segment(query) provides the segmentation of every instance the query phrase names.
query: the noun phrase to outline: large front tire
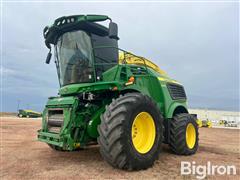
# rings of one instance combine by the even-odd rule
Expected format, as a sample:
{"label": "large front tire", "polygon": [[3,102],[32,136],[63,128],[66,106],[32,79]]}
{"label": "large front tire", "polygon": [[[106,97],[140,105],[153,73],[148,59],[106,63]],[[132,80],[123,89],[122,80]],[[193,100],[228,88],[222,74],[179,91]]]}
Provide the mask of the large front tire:
{"label": "large front tire", "polygon": [[195,154],[198,148],[198,136],[199,136],[197,123],[195,119],[192,115],[185,113],[181,113],[183,114],[179,114],[175,115],[171,121],[170,134],[170,147],[175,154],[182,155],[188,155]]}
{"label": "large front tire", "polygon": [[98,127],[99,136],[98,141],[100,145],[100,152],[104,159],[110,164],[114,167],[122,169],[131,170],[136,170],[145,169],[153,165],[154,161],[158,158],[158,155],[160,151],[160,146],[162,142],[163,124],[163,118],[157,106],[148,96],[137,93],[128,93],[116,99],[114,99],[110,105],[106,107],[106,111],[101,117],[101,123]]}

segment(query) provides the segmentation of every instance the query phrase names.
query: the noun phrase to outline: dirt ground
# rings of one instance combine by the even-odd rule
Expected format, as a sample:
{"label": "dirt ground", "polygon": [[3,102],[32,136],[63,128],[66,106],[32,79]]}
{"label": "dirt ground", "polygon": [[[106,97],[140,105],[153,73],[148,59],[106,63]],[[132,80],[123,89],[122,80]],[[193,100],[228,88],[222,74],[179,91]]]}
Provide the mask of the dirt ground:
{"label": "dirt ground", "polygon": [[235,165],[237,169],[237,175],[225,176],[207,176],[207,179],[240,179],[240,129],[203,128],[200,129],[200,146],[197,154],[190,156],[179,156],[172,154],[167,145],[164,145],[158,159],[152,168],[145,170],[135,172],[131,172],[115,169],[108,165],[101,157],[97,146],[86,148],[88,149],[72,152],[57,152],[51,149],[45,144],[36,140],[37,135],[37,131],[41,126],[41,119],[23,119],[12,117],[1,117],[1,122],[0,126],[1,138],[0,144],[1,152],[0,167],[1,165],[0,176],[1,179],[82,179],[196,179],[194,175],[188,176],[180,176],[180,165],[181,161],[195,161],[197,165],[206,165],[209,160],[212,165]]}

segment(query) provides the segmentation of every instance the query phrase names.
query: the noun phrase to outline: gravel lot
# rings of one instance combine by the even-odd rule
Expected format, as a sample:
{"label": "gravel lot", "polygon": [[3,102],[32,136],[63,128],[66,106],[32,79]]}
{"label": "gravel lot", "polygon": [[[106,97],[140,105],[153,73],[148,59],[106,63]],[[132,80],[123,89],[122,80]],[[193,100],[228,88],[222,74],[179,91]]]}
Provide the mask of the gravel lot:
{"label": "gravel lot", "polygon": [[233,176],[207,176],[207,179],[240,179],[240,129],[202,128],[200,128],[200,147],[198,153],[192,156],[179,156],[172,154],[168,146],[164,145],[158,159],[155,163],[153,167],[146,170],[135,172],[130,172],[114,169],[105,162],[103,160],[100,155],[98,146],[93,146],[83,150],[72,152],[57,152],[49,148],[47,145],[36,140],[37,131],[41,126],[41,119],[31,119],[11,117],[1,117],[1,127],[0,125],[1,139],[0,145],[1,153],[0,165],[1,163],[0,178],[4,179],[67,179],[65,178],[74,179],[196,179],[196,176],[180,176],[180,165],[181,161],[194,161],[200,165],[206,165],[208,161],[215,165],[235,165],[237,169],[237,175]]}

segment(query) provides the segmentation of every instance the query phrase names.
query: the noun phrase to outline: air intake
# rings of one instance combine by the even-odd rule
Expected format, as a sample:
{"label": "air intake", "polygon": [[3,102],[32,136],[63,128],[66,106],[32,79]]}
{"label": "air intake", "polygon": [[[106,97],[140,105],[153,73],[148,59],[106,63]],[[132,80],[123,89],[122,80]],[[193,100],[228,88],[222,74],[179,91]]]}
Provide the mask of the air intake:
{"label": "air intake", "polygon": [[64,121],[64,117],[63,110],[61,109],[50,109],[52,110],[48,110],[48,131],[51,132],[56,133],[60,133],[60,131]]}
{"label": "air intake", "polygon": [[169,83],[168,82],[167,87],[171,97],[173,100],[182,99],[186,99],[186,94],[183,86],[177,84]]}

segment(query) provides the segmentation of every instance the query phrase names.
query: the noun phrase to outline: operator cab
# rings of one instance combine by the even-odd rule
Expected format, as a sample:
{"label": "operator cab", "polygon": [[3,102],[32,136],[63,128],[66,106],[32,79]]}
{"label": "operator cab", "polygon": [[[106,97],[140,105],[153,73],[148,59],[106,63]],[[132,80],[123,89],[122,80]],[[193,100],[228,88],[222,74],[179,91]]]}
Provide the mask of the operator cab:
{"label": "operator cab", "polygon": [[[106,71],[114,66],[118,64],[118,43],[117,28],[117,24],[113,23],[110,18],[106,16],[90,15],[85,16],[83,15],[74,16],[64,17],[58,18],[51,27],[45,27],[44,32],[45,44],[50,50],[47,58],[46,63],[49,63],[51,58],[51,45],[54,45],[55,55],[55,59],[60,85],[61,87],[69,84],[88,83],[94,82],[103,80],[101,79],[102,73]],[[97,23],[98,21],[102,21],[110,19],[109,28],[106,27]]]}

